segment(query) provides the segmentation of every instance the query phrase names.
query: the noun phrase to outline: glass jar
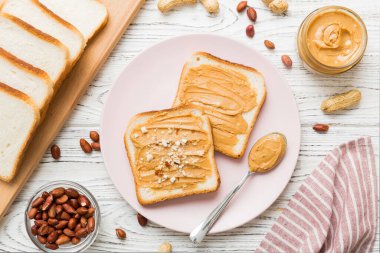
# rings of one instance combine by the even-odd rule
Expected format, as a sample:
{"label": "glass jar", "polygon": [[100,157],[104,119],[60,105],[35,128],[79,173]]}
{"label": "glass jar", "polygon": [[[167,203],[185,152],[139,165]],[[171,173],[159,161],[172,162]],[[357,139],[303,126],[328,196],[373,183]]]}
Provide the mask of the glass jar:
{"label": "glass jar", "polygon": [[[86,250],[95,240],[97,236],[101,219],[100,211],[99,206],[93,195],[84,187],[75,182],[67,181],[53,181],[53,182],[46,184],[39,188],[35,194],[31,197],[25,211],[25,225],[27,233],[32,241],[41,251],[48,252],[81,252]],[[89,234],[84,238],[81,238],[81,241],[75,245],[69,242],[69,243],[59,246],[59,249],[53,250],[46,248],[44,244],[42,244],[38,241],[37,237],[32,234],[31,230],[31,226],[34,225],[34,221],[28,218],[28,211],[31,209],[32,203],[35,199],[41,196],[44,191],[49,192],[57,187],[70,188],[77,190],[79,194],[86,196],[90,202],[92,207],[94,207],[95,211],[93,216],[95,220],[95,228],[93,232]]]}
{"label": "glass jar", "polygon": [[[344,7],[338,6],[327,6],[318,9],[309,14],[302,23],[298,31],[297,40],[298,53],[306,68],[314,72],[326,74],[338,74],[346,71],[350,69],[360,62],[364,54],[367,44],[367,32],[366,27],[364,23],[360,17],[356,13],[349,9]],[[334,66],[329,64],[323,63],[321,59],[319,59],[314,55],[310,49],[310,44],[315,42],[308,41],[308,33],[311,26],[315,20],[325,14],[331,14],[331,11],[335,13],[340,12],[350,18],[352,18],[353,22],[359,24],[361,31],[362,35],[360,39],[360,46],[358,46],[357,52],[346,62],[339,66]],[[337,34],[330,33],[334,36]],[[340,34],[338,32],[338,37]],[[339,23],[335,21],[333,22]]]}

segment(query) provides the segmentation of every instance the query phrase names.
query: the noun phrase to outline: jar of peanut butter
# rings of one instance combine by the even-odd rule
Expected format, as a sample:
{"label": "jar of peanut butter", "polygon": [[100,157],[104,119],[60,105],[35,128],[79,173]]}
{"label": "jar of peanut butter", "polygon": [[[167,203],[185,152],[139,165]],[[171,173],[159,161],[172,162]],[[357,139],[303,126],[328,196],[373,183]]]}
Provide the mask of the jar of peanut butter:
{"label": "jar of peanut butter", "polygon": [[360,62],[364,54],[367,43],[367,32],[365,24],[359,16],[354,12],[347,8],[339,6],[327,6],[316,10],[307,16],[301,25],[298,32],[297,41],[298,53],[306,68],[315,72],[326,74],[336,74],[344,72],[350,69]]}

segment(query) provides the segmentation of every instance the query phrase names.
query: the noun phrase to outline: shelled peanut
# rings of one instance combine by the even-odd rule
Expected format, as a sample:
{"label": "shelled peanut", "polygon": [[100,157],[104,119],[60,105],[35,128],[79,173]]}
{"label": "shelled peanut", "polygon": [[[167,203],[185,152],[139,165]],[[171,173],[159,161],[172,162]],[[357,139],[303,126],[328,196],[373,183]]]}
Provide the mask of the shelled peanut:
{"label": "shelled peanut", "polygon": [[54,250],[58,249],[60,245],[71,243],[75,245],[79,243],[81,239],[86,237],[95,230],[95,220],[94,216],[95,210],[88,198],[72,188],[68,188],[58,187],[49,192],[45,192],[39,197],[38,197],[32,202],[31,207],[27,214],[29,219],[34,220],[34,224],[31,228],[31,233],[35,236],[41,244],[45,244],[46,248]]}

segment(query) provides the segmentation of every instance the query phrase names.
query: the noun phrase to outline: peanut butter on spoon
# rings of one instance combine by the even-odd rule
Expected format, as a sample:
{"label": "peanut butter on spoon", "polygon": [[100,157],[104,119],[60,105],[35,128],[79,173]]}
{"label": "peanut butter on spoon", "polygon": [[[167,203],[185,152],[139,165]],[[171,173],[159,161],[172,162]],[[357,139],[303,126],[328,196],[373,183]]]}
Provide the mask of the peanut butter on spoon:
{"label": "peanut butter on spoon", "polygon": [[251,149],[248,159],[249,166],[251,172],[256,172],[263,173],[268,171],[272,169],[277,166],[282,159],[285,153],[286,149],[286,145],[287,145],[285,136],[279,133],[271,133],[263,137],[258,140]]}
{"label": "peanut butter on spoon", "polygon": [[258,140],[251,149],[248,159],[249,168],[248,172],[241,181],[221,202],[207,217],[204,221],[197,226],[191,233],[189,237],[192,242],[196,243],[200,243],[213,226],[233,197],[240,189],[251,175],[258,173],[265,173],[276,167],[281,161],[285,154],[287,146],[286,137],[280,133],[271,133],[266,135]]}

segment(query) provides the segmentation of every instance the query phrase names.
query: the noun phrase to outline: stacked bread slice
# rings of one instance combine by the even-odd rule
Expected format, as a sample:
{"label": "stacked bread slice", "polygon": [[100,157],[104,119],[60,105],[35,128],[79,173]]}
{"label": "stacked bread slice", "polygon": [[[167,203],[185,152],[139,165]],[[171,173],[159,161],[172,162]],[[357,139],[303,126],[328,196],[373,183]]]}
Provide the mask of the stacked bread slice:
{"label": "stacked bread slice", "polygon": [[38,124],[40,119],[39,111],[34,102],[31,98],[23,93],[4,84],[0,83],[0,126],[1,124],[0,133],[0,175],[2,180],[9,181],[14,177],[16,169],[19,165],[26,147]]}
{"label": "stacked bread slice", "polygon": [[89,39],[95,35],[105,24],[108,16],[106,8],[98,0],[64,1],[12,0],[5,0],[0,6],[0,143],[0,180],[10,181],[14,176],[23,154],[40,120],[45,114],[50,102],[64,79],[80,57]]}

